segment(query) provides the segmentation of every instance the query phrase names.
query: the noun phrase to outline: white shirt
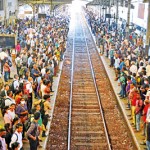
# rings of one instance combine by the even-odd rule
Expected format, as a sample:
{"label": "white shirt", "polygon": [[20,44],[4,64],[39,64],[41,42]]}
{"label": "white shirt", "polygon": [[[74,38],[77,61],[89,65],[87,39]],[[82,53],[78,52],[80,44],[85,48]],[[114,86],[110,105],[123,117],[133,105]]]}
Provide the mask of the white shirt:
{"label": "white shirt", "polygon": [[130,68],[130,72],[135,73],[137,73],[137,66],[136,65],[132,65]]}
{"label": "white shirt", "polygon": [[42,98],[44,96],[45,92],[44,91],[46,86],[43,84],[41,84],[41,88]]}
{"label": "white shirt", "polygon": [[6,145],[5,138],[0,137],[0,140],[2,144],[2,150],[6,150]]}
{"label": "white shirt", "polygon": [[0,59],[3,60],[4,60],[5,57],[9,57],[8,56],[6,53],[2,51],[1,53],[0,51]]}
{"label": "white shirt", "polygon": [[147,99],[149,99],[150,101],[150,90],[149,88],[146,94]]}
{"label": "white shirt", "polygon": [[46,69],[44,67],[41,71],[43,77],[45,75],[46,71]]}
{"label": "white shirt", "polygon": [[19,81],[18,80],[14,80],[14,84],[13,82],[14,88],[15,90],[19,88]]}
{"label": "white shirt", "polygon": [[15,100],[14,100],[11,98],[7,96],[5,102],[5,106],[10,106],[12,104],[16,104]]}
{"label": "white shirt", "polygon": [[31,40],[31,47],[34,47],[35,45],[35,41],[33,40]]}
{"label": "white shirt", "polygon": [[118,68],[120,63],[120,59],[119,58],[115,58],[115,60],[114,67],[117,68]]}
{"label": "white shirt", "polygon": [[15,118],[15,111],[11,112],[13,111],[8,110],[8,114],[11,116],[12,120]]}
{"label": "white shirt", "polygon": [[20,144],[19,149],[19,150],[23,147],[22,138],[22,133],[18,133],[16,130],[15,132],[12,136],[10,144],[10,148],[11,146],[14,142],[18,142]]}
{"label": "white shirt", "polygon": [[19,62],[20,60],[20,66],[22,63],[22,59],[19,57],[18,56],[15,60],[16,65],[18,60]]}
{"label": "white shirt", "polygon": [[26,89],[29,90],[29,93],[32,93],[33,89],[32,88],[32,84],[28,81],[27,80]]}
{"label": "white shirt", "polygon": [[150,65],[147,65],[146,68],[147,75],[149,78],[150,74]]}

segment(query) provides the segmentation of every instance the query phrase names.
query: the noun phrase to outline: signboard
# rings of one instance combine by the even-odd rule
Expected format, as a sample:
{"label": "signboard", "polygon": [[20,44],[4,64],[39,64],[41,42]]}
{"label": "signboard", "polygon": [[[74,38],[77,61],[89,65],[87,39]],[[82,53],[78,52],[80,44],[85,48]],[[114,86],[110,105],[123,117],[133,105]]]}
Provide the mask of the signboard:
{"label": "signboard", "polygon": [[3,48],[15,48],[16,43],[17,45],[16,36],[14,35],[10,35],[0,34],[0,47]]}
{"label": "signboard", "polygon": [[38,14],[38,18],[46,18],[46,14]]}
{"label": "signboard", "polygon": [[32,11],[24,11],[24,14],[32,14]]}
{"label": "signboard", "polygon": [[105,14],[105,18],[111,18],[111,14]]}

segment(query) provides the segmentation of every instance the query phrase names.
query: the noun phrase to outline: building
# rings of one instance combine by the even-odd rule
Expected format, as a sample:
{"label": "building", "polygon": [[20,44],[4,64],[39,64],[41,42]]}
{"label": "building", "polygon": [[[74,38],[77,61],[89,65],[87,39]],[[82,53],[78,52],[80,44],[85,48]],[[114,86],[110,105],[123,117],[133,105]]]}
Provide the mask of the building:
{"label": "building", "polygon": [[15,23],[16,15],[18,11],[18,0],[0,0],[0,25],[4,24],[4,23],[8,24],[10,23],[14,24]]}

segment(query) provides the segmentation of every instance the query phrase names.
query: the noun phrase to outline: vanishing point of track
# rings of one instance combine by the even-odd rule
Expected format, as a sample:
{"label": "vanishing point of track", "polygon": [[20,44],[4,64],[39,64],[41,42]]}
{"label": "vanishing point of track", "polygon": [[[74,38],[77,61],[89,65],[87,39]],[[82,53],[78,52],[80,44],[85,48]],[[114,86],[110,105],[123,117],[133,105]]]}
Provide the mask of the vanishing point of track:
{"label": "vanishing point of track", "polygon": [[[67,51],[63,69],[60,82],[60,86],[58,92],[55,109],[50,132],[49,142],[46,149],[73,150],[108,150],[112,149],[117,150],[126,150],[135,149],[135,145],[133,141],[129,132],[122,114],[116,100],[116,98],[108,78],[104,67],[96,50],[95,44],[93,40],[84,18],[80,13],[76,13],[74,17],[74,23],[72,20],[70,31],[68,36]],[[66,79],[67,81],[70,75],[70,81],[67,85]],[[64,94],[64,98],[63,100],[62,94]],[[69,101],[66,100],[68,97]],[[69,117],[69,120],[66,119]]]}

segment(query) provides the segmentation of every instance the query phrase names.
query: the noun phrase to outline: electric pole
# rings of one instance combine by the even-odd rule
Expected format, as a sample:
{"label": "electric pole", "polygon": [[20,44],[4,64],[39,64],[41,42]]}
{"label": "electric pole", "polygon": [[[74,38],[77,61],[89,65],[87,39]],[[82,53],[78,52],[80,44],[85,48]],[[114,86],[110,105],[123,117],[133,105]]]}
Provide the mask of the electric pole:
{"label": "electric pole", "polygon": [[148,57],[149,56],[149,52],[150,40],[150,0],[149,0],[148,11],[148,16],[147,23],[147,27],[146,40],[145,49],[145,53]]}
{"label": "electric pole", "polygon": [[119,0],[117,0],[116,3],[116,37],[117,39],[118,29],[118,25],[119,13]]}
{"label": "electric pole", "polygon": [[130,40],[129,39],[129,28],[130,22],[130,18],[131,4],[131,0],[128,0],[128,9],[127,18],[126,31],[126,39]]}

